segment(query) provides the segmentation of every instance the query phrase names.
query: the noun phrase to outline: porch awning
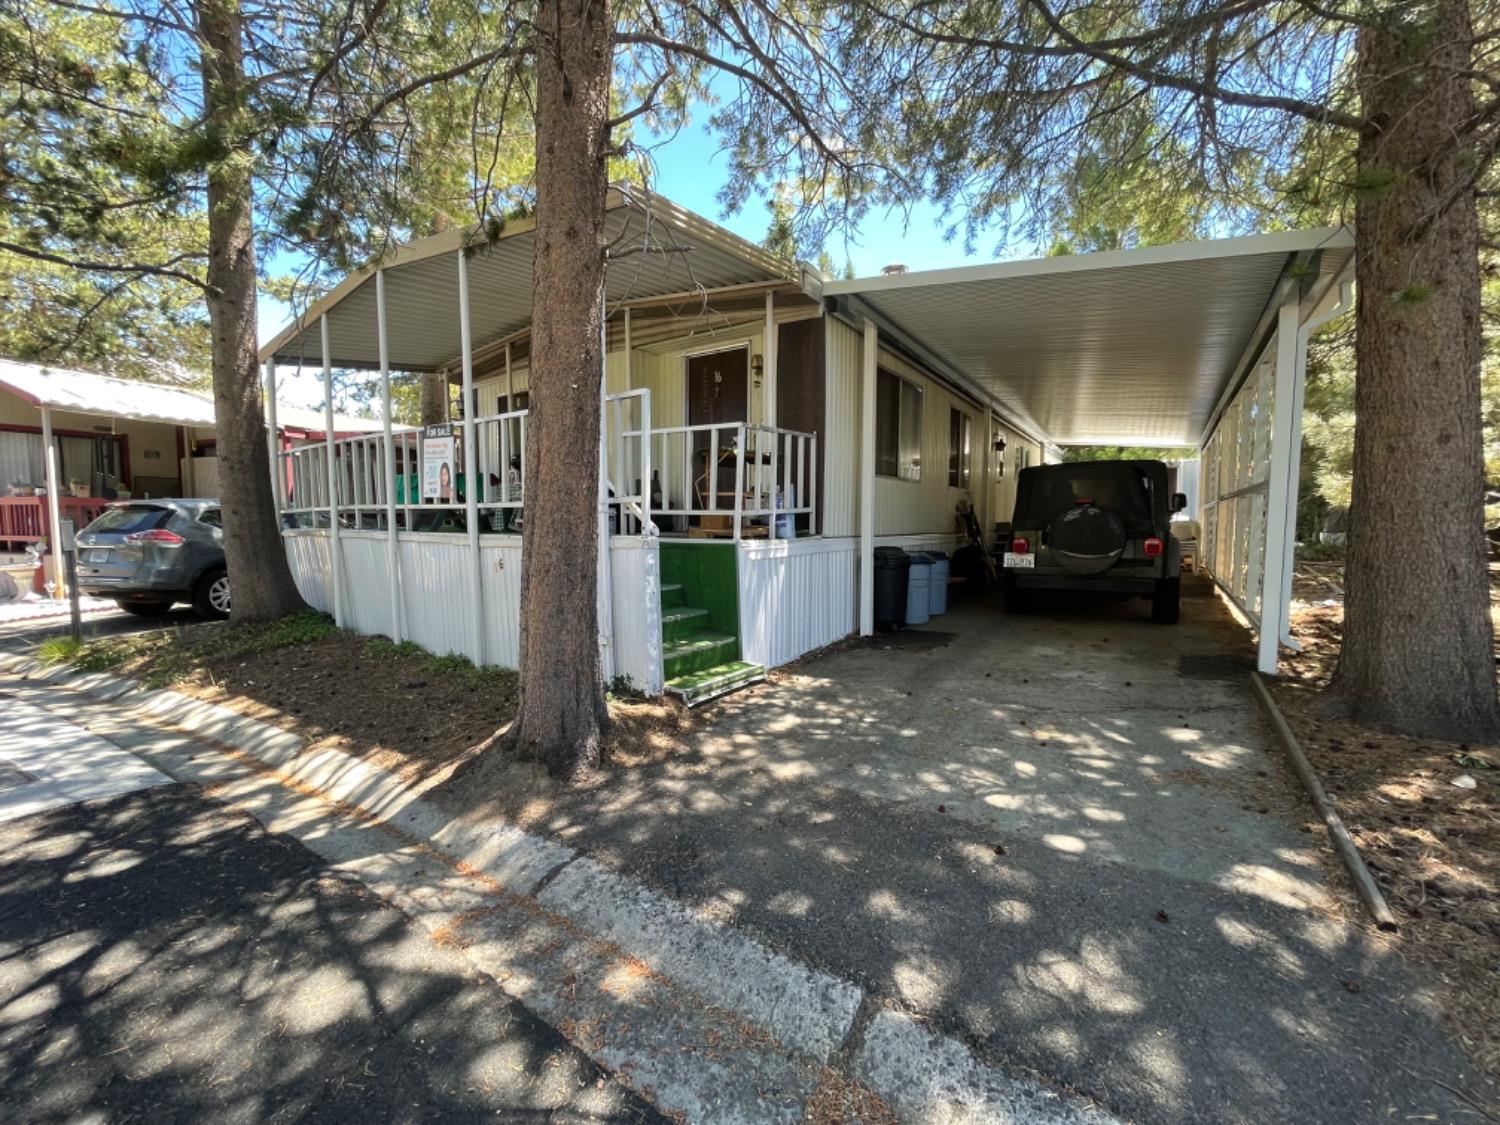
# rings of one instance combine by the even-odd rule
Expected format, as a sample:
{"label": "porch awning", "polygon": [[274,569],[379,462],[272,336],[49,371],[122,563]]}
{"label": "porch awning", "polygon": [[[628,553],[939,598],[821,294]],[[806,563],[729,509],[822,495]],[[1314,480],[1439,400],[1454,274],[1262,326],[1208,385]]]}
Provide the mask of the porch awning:
{"label": "porch awning", "polygon": [[[0,359],[0,390],[9,391],[31,405],[75,414],[212,429],[215,425],[215,409],[211,395],[182,387],[137,380],[121,379],[92,372]],[[326,420],[322,410],[298,407],[280,401],[278,405],[278,426],[284,430],[297,430],[321,437]],[[383,420],[334,414],[335,434],[370,433],[383,430]]]}
{"label": "porch awning", "polygon": [[1347,228],[1323,228],[1103,253],[1055,257],[842,281],[813,276],[806,286],[812,294],[837,298],[845,316],[874,318],[880,328],[917,346],[944,367],[990,397],[1019,424],[1058,444],[1196,445],[1249,346],[1264,327],[1263,317],[1285,283],[1299,285],[1306,308],[1317,302],[1353,260],[1353,235]]}
{"label": "porch awning", "polygon": [[182,387],[116,378],[89,372],[0,359],[0,388],[10,391],[30,404],[80,414],[210,428],[215,424],[213,401],[209,397]]}
{"label": "porch awning", "polygon": [[[457,229],[400,246],[347,278],[260,350],[261,361],[322,367],[319,318],[327,315],[333,367],[375,370],[379,366],[375,272],[384,269],[390,364],[394,370],[429,371],[448,365],[459,353],[457,252],[470,247],[468,266],[473,350],[526,329],[532,318],[532,260],[535,237],[535,219],[512,220],[493,241],[478,227]],[[626,183],[609,187],[605,233],[619,255],[609,266],[605,288],[611,303],[784,279],[784,267],[763,249],[649,191]]]}

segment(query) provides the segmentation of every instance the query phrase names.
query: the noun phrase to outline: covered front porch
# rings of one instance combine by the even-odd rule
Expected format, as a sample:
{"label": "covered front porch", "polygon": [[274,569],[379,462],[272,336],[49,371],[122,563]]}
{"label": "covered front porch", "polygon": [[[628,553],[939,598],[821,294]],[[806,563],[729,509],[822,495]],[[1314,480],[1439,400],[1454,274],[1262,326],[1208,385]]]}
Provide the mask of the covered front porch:
{"label": "covered front porch", "polygon": [[[612,244],[632,248],[607,274],[600,447],[577,449],[581,467],[597,458],[601,476],[597,528],[579,528],[579,543],[599,543],[600,643],[608,676],[655,695],[676,680],[739,682],[762,674],[777,653],[759,620],[766,594],[757,561],[820,554],[824,324],[819,309],[765,252],[649,193],[623,186],[611,189],[608,225]],[[514,666],[519,656],[519,569],[529,493],[525,467],[530,409],[530,221],[518,220],[491,242],[476,232],[453,232],[407,246],[344,283],[262,351],[271,402],[279,369],[292,363],[321,368],[330,402],[336,372],[367,371],[379,377],[383,416],[388,419],[391,371],[439,372],[451,387],[447,422],[424,431],[389,425],[381,432],[275,451],[275,490],[292,567],[305,597],[347,626],[490,664]],[[848,632],[847,612],[826,625],[827,641]]]}

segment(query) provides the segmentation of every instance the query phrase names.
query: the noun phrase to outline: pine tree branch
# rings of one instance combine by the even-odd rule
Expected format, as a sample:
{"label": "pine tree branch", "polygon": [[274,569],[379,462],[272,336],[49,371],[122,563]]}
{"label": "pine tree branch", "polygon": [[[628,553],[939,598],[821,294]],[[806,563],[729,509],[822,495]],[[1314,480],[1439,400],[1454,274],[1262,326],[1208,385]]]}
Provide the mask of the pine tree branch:
{"label": "pine tree branch", "polygon": [[1279,95],[1261,95],[1229,89],[1217,83],[1187,78],[1140,64],[1114,51],[1102,49],[1072,33],[1043,0],[1026,0],[1060,39],[1076,51],[1151,85],[1175,89],[1243,108],[1279,110],[1318,124],[1332,124],[1357,132],[1369,124],[1367,119],[1331,107]]}
{"label": "pine tree branch", "polygon": [[121,273],[174,278],[188,283],[213,296],[221,295],[218,288],[189,273],[173,268],[179,262],[200,259],[206,255],[195,253],[179,254],[161,264],[139,263],[116,263],[83,259],[75,259],[0,239],[0,251],[6,251],[35,260],[61,265],[84,272]]}

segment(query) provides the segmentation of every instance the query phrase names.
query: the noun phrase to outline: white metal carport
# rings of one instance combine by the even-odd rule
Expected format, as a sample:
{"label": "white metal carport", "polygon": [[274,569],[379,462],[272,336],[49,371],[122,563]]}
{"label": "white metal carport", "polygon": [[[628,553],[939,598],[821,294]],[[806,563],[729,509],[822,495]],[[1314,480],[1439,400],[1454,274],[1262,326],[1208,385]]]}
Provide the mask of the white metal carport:
{"label": "white metal carport", "polygon": [[[1259,632],[1259,667],[1274,674],[1289,604],[1306,342],[1309,331],[1347,304],[1354,238],[1347,228],[1322,228],[1111,252],[833,281],[805,267],[803,288],[864,333],[861,493],[865,506],[873,494],[876,358],[882,336],[891,339],[1050,444],[1197,445],[1204,459],[1203,503],[1206,554],[1216,583]],[[861,547],[860,629],[873,631],[873,522],[865,511]]]}

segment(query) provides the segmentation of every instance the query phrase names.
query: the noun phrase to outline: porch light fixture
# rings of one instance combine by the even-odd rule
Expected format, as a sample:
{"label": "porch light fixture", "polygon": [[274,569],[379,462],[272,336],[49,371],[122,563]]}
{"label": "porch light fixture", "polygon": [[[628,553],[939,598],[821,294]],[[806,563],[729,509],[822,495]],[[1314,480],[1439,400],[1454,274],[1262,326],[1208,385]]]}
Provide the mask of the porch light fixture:
{"label": "porch light fixture", "polygon": [[764,363],[763,356],[757,353],[752,355],[750,359],[750,363],[754,387],[758,389],[762,387],[764,368]]}
{"label": "porch light fixture", "polygon": [[993,443],[993,450],[998,454],[1003,454],[1007,447],[1007,444],[1004,436],[996,436]]}

